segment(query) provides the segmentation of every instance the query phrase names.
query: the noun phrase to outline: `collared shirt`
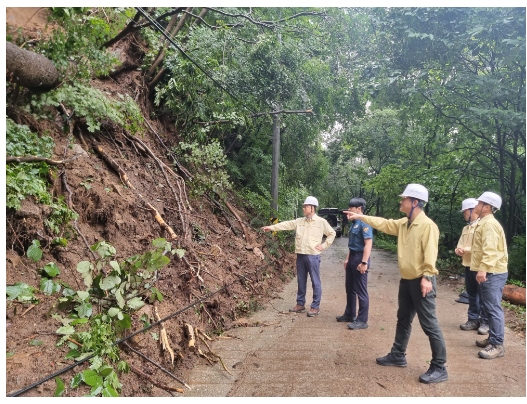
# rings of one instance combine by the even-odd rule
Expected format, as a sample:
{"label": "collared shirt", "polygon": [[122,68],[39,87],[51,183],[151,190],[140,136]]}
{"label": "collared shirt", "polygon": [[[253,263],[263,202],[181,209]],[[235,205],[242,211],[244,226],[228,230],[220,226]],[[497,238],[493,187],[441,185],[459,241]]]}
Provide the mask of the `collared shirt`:
{"label": "collared shirt", "polygon": [[437,258],[438,250],[439,230],[436,224],[421,211],[408,227],[408,217],[396,220],[370,216],[363,216],[362,221],[383,232],[391,235],[398,236],[398,247],[397,252],[401,278],[410,280],[425,276],[433,276],[439,273],[435,266]]}
{"label": "collared shirt", "polygon": [[[336,233],[326,220],[314,214],[310,220],[305,217],[283,222],[268,227],[273,231],[280,230],[296,230],[295,247],[295,253],[299,254],[318,255],[321,253],[314,248],[318,245],[321,244],[324,249],[330,246],[334,240]],[[323,234],[327,236],[326,241],[322,243]]]}
{"label": "collared shirt", "polygon": [[508,256],[506,240],[504,231],[501,225],[495,218],[492,213],[487,216],[480,219],[475,228],[472,245],[472,254],[470,268],[473,271],[480,271],[492,273],[504,273],[508,271]]}
{"label": "collared shirt", "polygon": [[349,250],[356,252],[360,252],[364,251],[365,242],[363,241],[366,239],[373,239],[373,234],[371,225],[364,224],[361,220],[357,219],[352,221],[349,233],[349,239],[348,246]]}
{"label": "collared shirt", "polygon": [[462,256],[462,266],[469,267],[471,263],[471,250],[473,239],[474,231],[479,220],[479,218],[463,228],[462,233],[457,245],[457,248],[464,248],[464,253]]}

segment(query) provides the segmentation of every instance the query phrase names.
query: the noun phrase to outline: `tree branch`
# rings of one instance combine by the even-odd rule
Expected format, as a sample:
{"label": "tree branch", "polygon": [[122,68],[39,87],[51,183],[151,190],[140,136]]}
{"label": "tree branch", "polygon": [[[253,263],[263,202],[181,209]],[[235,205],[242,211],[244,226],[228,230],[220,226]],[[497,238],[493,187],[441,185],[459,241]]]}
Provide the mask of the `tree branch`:
{"label": "tree branch", "polygon": [[38,156],[15,157],[11,156],[6,156],[6,163],[17,162],[15,163],[30,162],[45,162],[51,165],[59,165],[67,163],[72,161],[76,159],[82,155],[82,152],[68,159],[62,160],[57,161],[42,157]]}
{"label": "tree branch", "polygon": [[[281,110],[277,111],[274,111],[262,112],[250,115],[248,117],[252,118],[266,115],[289,114],[313,114],[313,110]],[[217,121],[210,121],[204,122],[198,121],[194,123],[198,124],[213,125],[215,124],[226,123],[232,122],[232,120],[219,120]]]}

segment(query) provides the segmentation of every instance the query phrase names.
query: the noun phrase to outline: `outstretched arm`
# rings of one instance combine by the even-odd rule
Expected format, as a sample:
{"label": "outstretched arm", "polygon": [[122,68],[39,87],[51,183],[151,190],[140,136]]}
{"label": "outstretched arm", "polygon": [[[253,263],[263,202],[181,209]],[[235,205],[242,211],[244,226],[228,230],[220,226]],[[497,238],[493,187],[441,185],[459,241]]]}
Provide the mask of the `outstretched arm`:
{"label": "outstretched arm", "polygon": [[380,218],[381,217],[370,216],[354,213],[350,211],[343,211],[343,213],[347,214],[349,220],[358,219],[374,228],[383,232],[391,235],[398,236],[400,226],[403,220],[406,224],[405,218],[397,220]]}

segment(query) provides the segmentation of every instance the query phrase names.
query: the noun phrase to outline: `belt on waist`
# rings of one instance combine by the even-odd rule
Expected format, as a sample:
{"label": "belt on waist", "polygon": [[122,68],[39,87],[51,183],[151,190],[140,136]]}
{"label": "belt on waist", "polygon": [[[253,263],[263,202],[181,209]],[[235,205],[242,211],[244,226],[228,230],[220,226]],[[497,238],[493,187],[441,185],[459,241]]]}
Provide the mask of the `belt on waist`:
{"label": "belt on waist", "polygon": [[350,249],[350,251],[349,249],[350,254],[363,254],[363,251],[354,251]]}

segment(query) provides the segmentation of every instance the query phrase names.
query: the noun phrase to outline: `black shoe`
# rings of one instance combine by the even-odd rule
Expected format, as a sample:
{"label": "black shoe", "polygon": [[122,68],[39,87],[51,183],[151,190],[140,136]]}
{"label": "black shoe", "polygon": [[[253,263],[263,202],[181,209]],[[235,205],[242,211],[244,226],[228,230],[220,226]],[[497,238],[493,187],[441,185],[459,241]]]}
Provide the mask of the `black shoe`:
{"label": "black shoe", "polygon": [[480,326],[480,322],[477,320],[469,320],[465,323],[460,325],[461,330],[477,330]]}
{"label": "black shoe", "polygon": [[428,371],[419,377],[419,381],[426,384],[442,382],[448,380],[448,375],[446,369],[446,367],[442,367],[431,363]]}
{"label": "black shoe", "polygon": [[347,323],[355,321],[355,318],[348,317],[344,315],[340,316],[337,316],[336,319],[339,322],[347,322]]}
{"label": "black shoe", "polygon": [[368,324],[364,322],[357,321],[351,322],[353,323],[348,324],[348,328],[354,330],[364,329],[368,328]]}
{"label": "black shoe", "polygon": [[392,366],[405,367],[407,366],[407,362],[405,356],[405,354],[395,354],[389,353],[388,355],[376,359],[377,364],[384,366]]}

